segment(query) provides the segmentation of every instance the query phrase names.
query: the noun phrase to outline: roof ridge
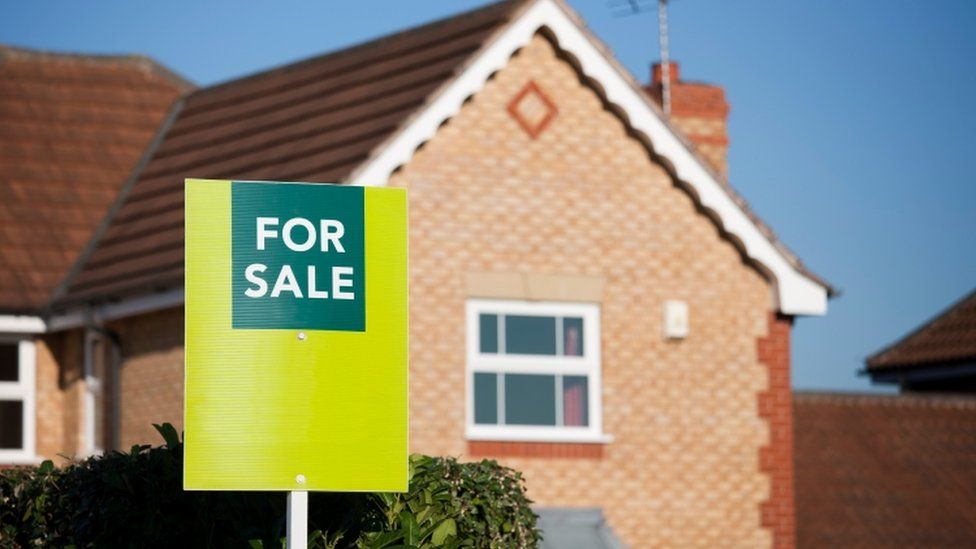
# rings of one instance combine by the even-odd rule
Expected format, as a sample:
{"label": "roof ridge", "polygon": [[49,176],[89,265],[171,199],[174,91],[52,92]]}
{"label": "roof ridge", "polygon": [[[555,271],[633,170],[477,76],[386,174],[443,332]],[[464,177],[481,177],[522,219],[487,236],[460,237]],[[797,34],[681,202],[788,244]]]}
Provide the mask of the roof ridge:
{"label": "roof ridge", "polygon": [[949,408],[976,409],[976,396],[970,396],[950,394],[917,393],[885,394],[858,392],[798,391],[793,391],[794,400],[798,402],[819,402],[851,406],[857,406],[876,405],[894,407],[932,408]]}
{"label": "roof ridge", "polygon": [[0,64],[9,59],[19,60],[24,59],[47,61],[81,62],[96,64],[122,64],[131,65],[158,75],[172,82],[183,94],[198,88],[193,82],[149,56],[144,54],[107,54],[72,52],[58,51],[0,44]]}

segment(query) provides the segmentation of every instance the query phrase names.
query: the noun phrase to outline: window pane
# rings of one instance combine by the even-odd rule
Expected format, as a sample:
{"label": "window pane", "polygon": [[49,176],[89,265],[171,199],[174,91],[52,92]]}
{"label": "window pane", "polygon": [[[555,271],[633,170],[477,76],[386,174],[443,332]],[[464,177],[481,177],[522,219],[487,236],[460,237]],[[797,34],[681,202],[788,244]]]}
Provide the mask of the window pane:
{"label": "window pane", "polygon": [[5,343],[0,345],[0,382],[14,382],[18,381],[19,372],[18,353],[18,345],[15,343]]}
{"label": "window pane", "polygon": [[556,355],[556,326],[554,317],[536,316],[505,315],[505,353],[512,354]]}
{"label": "window pane", "polygon": [[497,387],[497,374],[489,373],[474,373],[474,411],[476,424],[498,424]]}
{"label": "window pane", "polygon": [[479,318],[480,348],[480,353],[498,353],[498,319],[497,315],[491,314],[481,314]]}
{"label": "window pane", "polygon": [[0,449],[23,449],[23,405],[22,401],[0,401]]}
{"label": "window pane", "polygon": [[505,423],[511,425],[537,425],[552,426],[556,425],[555,402],[555,376],[549,375],[505,374]]}
{"label": "window pane", "polygon": [[563,381],[563,409],[564,413],[563,426],[588,426],[588,379],[584,376],[564,376]]}
{"label": "window pane", "polygon": [[583,318],[563,318],[563,354],[566,356],[583,356]]}

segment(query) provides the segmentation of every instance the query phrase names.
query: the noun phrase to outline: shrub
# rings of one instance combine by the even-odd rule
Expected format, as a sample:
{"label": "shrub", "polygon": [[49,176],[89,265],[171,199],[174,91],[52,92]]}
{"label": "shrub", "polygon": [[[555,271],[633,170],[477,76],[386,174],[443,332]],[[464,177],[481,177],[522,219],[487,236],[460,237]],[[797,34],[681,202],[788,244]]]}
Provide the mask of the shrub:
{"label": "shrub", "polygon": [[[0,547],[173,547],[281,547],[285,531],[286,495],[280,492],[186,492],[182,490],[182,445],[172,425],[156,426],[167,442],[163,447],[136,446],[126,453],[115,452],[57,469],[50,461],[38,467],[10,469],[0,472]],[[408,493],[311,493],[309,504],[309,547],[534,547],[540,538],[521,475],[492,461],[462,464],[454,459],[413,455],[410,460],[410,485]]]}

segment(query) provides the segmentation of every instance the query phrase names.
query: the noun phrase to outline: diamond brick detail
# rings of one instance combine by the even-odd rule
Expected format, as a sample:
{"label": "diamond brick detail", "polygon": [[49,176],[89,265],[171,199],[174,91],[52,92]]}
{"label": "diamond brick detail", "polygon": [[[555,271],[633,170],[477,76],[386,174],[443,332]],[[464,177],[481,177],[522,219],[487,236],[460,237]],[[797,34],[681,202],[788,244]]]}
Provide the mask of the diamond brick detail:
{"label": "diamond brick detail", "polygon": [[509,113],[533,139],[537,138],[546,128],[558,112],[556,105],[539,87],[534,81],[529,81],[513,98],[508,104],[507,109]]}

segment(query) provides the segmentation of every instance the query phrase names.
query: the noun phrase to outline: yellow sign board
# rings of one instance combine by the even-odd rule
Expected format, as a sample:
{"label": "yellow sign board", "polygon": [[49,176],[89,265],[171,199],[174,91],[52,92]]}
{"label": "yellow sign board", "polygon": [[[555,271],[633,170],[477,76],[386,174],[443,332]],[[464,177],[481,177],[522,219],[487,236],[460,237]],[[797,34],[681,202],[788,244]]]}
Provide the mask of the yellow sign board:
{"label": "yellow sign board", "polygon": [[184,489],[193,490],[406,491],[408,470],[407,336],[407,193],[401,189],[294,183],[250,182],[187,179],[185,209],[185,428]]}

